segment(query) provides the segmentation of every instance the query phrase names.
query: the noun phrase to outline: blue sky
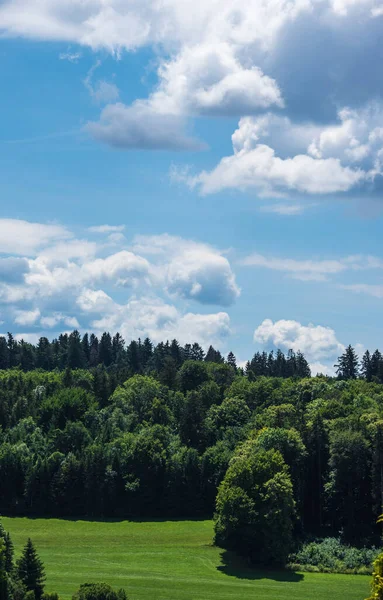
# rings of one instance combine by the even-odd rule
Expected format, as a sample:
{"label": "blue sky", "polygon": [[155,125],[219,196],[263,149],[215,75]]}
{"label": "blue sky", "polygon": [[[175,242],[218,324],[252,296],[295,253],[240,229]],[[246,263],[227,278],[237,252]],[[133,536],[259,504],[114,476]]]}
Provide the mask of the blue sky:
{"label": "blue sky", "polygon": [[383,141],[383,71],[377,66],[382,63],[383,4],[377,0],[193,0],[140,0],[49,0],[7,0],[0,5],[0,108],[2,119],[0,146],[2,196],[0,225],[0,329],[31,340],[77,327],[82,331],[121,330],[126,340],[148,335],[156,341],[173,337],[234,351],[241,362],[261,348],[302,349],[315,369],[328,373],[345,344],[352,343],[361,351],[381,346],[380,314],[383,297],[382,207]]}

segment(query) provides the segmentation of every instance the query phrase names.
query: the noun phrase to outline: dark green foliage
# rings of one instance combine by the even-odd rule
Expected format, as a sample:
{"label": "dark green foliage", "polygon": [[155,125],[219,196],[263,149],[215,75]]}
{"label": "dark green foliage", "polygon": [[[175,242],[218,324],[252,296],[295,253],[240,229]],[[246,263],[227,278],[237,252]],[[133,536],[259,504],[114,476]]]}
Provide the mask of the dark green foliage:
{"label": "dark green foliage", "polygon": [[340,379],[356,379],[359,374],[359,360],[354,348],[350,344],[346,349],[343,355],[338,358],[338,363],[335,365],[337,374]]}
{"label": "dark green foliage", "polygon": [[128,600],[125,592],[122,588],[116,591],[109,585],[105,583],[87,583],[80,586],[79,590],[73,595],[72,600]]}
{"label": "dark green foliage", "polygon": [[44,588],[45,575],[43,563],[42,563],[30,538],[29,538],[27,542],[20,558],[17,562],[17,574],[21,582],[23,583],[27,590],[34,593],[36,600],[40,600],[42,596]]}
{"label": "dark green foliage", "polygon": [[224,479],[219,488],[217,497],[215,530],[217,543],[226,548],[234,550],[249,557],[255,563],[284,565],[292,545],[292,536],[294,505],[292,485],[287,468],[280,453],[274,450],[262,450],[257,448],[255,440],[250,440],[242,446],[232,460]]}
{"label": "dark green foliage", "polygon": [[[23,367],[0,370],[0,481],[7,481],[0,494],[0,511],[12,515],[136,518],[212,517],[218,489],[247,445],[253,447],[253,454],[275,452],[283,464],[278,472],[272,473],[273,493],[282,497],[283,514],[278,525],[257,521],[258,540],[277,539],[275,555],[268,550],[267,561],[281,561],[289,544],[291,523],[295,540],[304,536],[341,536],[341,540],[359,546],[378,542],[379,530],[373,523],[383,504],[383,414],[382,357],[378,351],[363,356],[362,377],[357,377],[354,351],[350,346],[339,362],[341,379],[324,377],[310,378],[307,362],[299,352],[256,353],[245,372],[236,367],[234,354],[230,353],[226,362],[212,346],[205,355],[199,344],[180,345],[177,339],[153,345],[149,339],[124,343],[121,335],[81,336],[76,331],[51,342],[43,337],[35,347],[15,341],[13,337],[0,338],[0,359],[8,368],[11,362]],[[258,549],[247,540],[254,532],[253,514],[257,483],[262,487],[262,468],[248,457],[249,481],[254,481],[253,489],[231,485],[223,506],[229,523],[236,506],[240,512],[248,551],[256,560]],[[275,528],[286,527],[286,546],[279,547]],[[288,512],[290,491],[295,501],[296,517]],[[11,568],[12,550],[8,544],[7,570]],[[30,359],[41,369],[31,370]]]}

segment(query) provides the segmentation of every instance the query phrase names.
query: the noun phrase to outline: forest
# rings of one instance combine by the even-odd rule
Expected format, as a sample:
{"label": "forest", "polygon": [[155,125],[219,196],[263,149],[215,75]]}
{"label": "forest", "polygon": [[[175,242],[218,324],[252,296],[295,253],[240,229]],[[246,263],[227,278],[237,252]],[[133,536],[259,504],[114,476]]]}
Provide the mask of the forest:
{"label": "forest", "polygon": [[[364,552],[381,542],[381,525],[375,524],[383,505],[383,359],[379,351],[366,352],[360,361],[351,345],[337,361],[337,377],[311,376],[309,365],[301,352],[259,352],[240,369],[232,352],[225,358],[212,346],[206,352],[197,344],[181,346],[176,340],[153,345],[149,339],[134,341],[126,346],[121,336],[104,333],[100,338],[75,331],[51,342],[42,337],[36,346],[13,338],[0,338],[0,514],[11,516],[35,516],[142,519],[149,518],[215,518],[215,543],[246,556],[250,562],[281,566],[306,544],[320,538]],[[371,566],[373,554],[363,561]]]}

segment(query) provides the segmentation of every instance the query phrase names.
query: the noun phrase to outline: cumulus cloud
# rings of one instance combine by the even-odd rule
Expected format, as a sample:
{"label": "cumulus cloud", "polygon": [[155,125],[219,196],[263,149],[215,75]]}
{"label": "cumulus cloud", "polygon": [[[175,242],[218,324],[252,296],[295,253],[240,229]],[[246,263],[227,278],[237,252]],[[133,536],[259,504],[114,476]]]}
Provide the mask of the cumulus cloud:
{"label": "cumulus cloud", "polygon": [[228,259],[215,249],[206,244],[198,243],[173,236],[165,235],[161,236],[136,236],[133,247],[142,253],[156,256],[157,274],[163,281],[169,294],[191,300],[195,300],[203,304],[215,304],[225,306],[233,304],[240,293]]}
{"label": "cumulus cloud", "polygon": [[177,115],[163,115],[156,113],[146,102],[138,101],[130,107],[121,103],[111,104],[105,107],[102,112],[98,122],[89,122],[84,129],[95,139],[118,149],[178,150],[199,150],[206,148],[204,144],[184,132],[185,120]]}
{"label": "cumulus cloud", "polygon": [[57,325],[62,324],[73,329],[81,327],[77,319],[77,318],[69,316],[56,312],[49,316],[41,317],[40,321],[40,325],[45,328],[51,329],[52,328],[57,327]]}
{"label": "cumulus cloud", "polygon": [[224,157],[214,169],[194,176],[187,172],[178,172],[178,180],[183,181],[192,188],[197,187],[203,195],[218,192],[225,189],[254,190],[261,196],[274,196],[283,195],[293,192],[321,195],[340,192],[346,192],[359,185],[371,181],[383,172],[383,129],[379,125],[383,115],[382,107],[378,105],[371,105],[360,111],[344,109],[339,112],[340,125],[326,127],[295,125],[287,117],[279,117],[271,114],[261,117],[247,117],[240,120],[238,129],[232,135],[233,155]]}
{"label": "cumulus cloud", "polygon": [[105,330],[120,331],[125,339],[129,340],[135,338],[148,336],[155,342],[176,338],[183,344],[192,340],[204,345],[218,343],[225,339],[231,333],[230,326],[230,319],[227,313],[222,312],[210,314],[187,313],[183,314],[173,305],[168,304],[158,298],[151,297],[131,298],[127,304],[119,304],[101,290],[84,290],[77,300],[79,306],[85,313],[96,314],[102,314],[101,318],[95,318],[91,323],[92,327],[99,333]]}
{"label": "cumulus cloud", "polygon": [[[66,328],[89,327],[99,332],[106,329],[113,331],[118,329],[128,338],[149,335],[155,340],[177,337],[181,340],[194,340],[203,343],[216,343],[230,335],[230,320],[226,312],[202,313],[192,310],[191,303],[227,306],[235,301],[240,292],[229,262],[222,252],[206,244],[167,235],[151,236],[138,236],[132,241],[130,249],[126,250],[127,240],[114,239],[113,245],[120,246],[111,250],[111,243],[103,241],[99,244],[86,239],[78,240],[66,228],[61,228],[68,240],[59,242],[54,237],[40,249],[28,242],[27,247],[33,246],[37,256],[27,257],[12,256],[0,259],[0,273],[4,273],[0,283],[0,305],[9,329],[13,327],[51,332]],[[90,233],[121,236],[122,226],[103,225],[92,227]],[[21,227],[29,230],[23,221]]]}
{"label": "cumulus cloud", "polygon": [[29,311],[25,310],[16,310],[15,313],[14,323],[24,326],[29,325],[34,325],[40,316],[40,310],[38,309]]}
{"label": "cumulus cloud", "polygon": [[326,359],[331,359],[336,357],[344,351],[344,345],[339,342],[333,329],[317,325],[310,324],[306,326],[294,320],[281,320],[273,322],[271,319],[265,319],[254,332],[254,342],[264,345],[268,345],[287,350],[291,349],[303,352],[309,361],[316,362]]}
{"label": "cumulus cloud", "polygon": [[59,225],[28,222],[23,220],[11,219],[0,219],[0,253],[32,256],[36,254],[38,250],[48,245],[61,240],[67,240],[73,236],[68,229]]}

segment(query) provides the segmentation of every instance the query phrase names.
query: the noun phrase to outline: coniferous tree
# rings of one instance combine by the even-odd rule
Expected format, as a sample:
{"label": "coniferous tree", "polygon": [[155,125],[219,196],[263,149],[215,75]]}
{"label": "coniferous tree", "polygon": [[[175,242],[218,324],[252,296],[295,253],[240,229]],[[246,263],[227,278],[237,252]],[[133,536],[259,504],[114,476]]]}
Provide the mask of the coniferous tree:
{"label": "coniferous tree", "polygon": [[87,367],[89,366],[90,356],[90,346],[88,333],[85,333],[81,341],[82,352],[83,354],[85,365]]}
{"label": "coniferous tree", "polygon": [[346,349],[344,353],[338,358],[338,362],[335,366],[337,375],[340,379],[356,379],[359,374],[359,360],[354,348],[350,344]]}
{"label": "coniferous tree", "polygon": [[204,358],[204,352],[201,346],[197,343],[193,343],[191,350],[190,357],[191,360],[202,361]]}
{"label": "coniferous tree", "polygon": [[227,357],[227,364],[228,364],[234,368],[235,370],[237,369],[236,358],[233,352],[230,351]]}
{"label": "coniferous tree", "polygon": [[8,573],[11,573],[13,569],[13,565],[14,549],[12,541],[10,535],[5,530],[1,522],[0,523],[0,541],[2,540],[4,544],[3,554],[5,571]]}
{"label": "coniferous tree", "polygon": [[0,370],[9,368],[9,353],[6,338],[2,336],[0,338]]}
{"label": "coniferous tree", "polygon": [[89,361],[90,367],[96,367],[99,363],[99,342],[97,337],[93,334],[91,334],[90,339]]}
{"label": "coniferous tree", "polygon": [[38,342],[36,352],[36,359],[37,367],[46,370],[51,370],[53,365],[52,358],[52,353],[51,346],[48,339],[45,337],[41,337]]}
{"label": "coniferous tree", "polygon": [[112,363],[112,341],[111,336],[108,332],[104,332],[101,337],[99,344],[99,362],[107,367]]}
{"label": "coniferous tree", "polygon": [[36,600],[40,600],[43,594],[45,577],[45,572],[43,564],[39,557],[33,544],[29,537],[22,554],[20,558],[17,562],[17,572],[18,576],[25,586],[28,591],[33,591],[35,595]]}
{"label": "coniferous tree", "polygon": [[67,366],[72,369],[79,369],[85,367],[85,358],[82,346],[80,333],[75,329],[69,336],[68,341]]}
{"label": "coniferous tree", "polygon": [[371,356],[370,352],[367,350],[363,356],[362,358],[361,367],[361,373],[364,378],[368,381],[371,381],[372,377],[372,373]]}

